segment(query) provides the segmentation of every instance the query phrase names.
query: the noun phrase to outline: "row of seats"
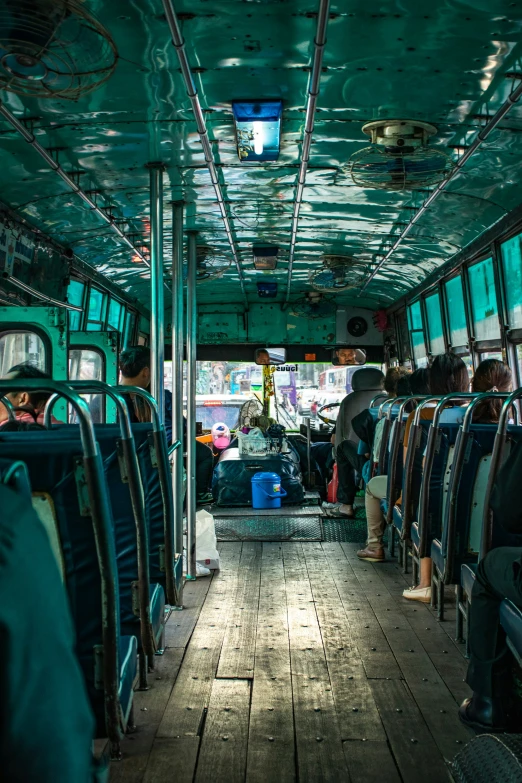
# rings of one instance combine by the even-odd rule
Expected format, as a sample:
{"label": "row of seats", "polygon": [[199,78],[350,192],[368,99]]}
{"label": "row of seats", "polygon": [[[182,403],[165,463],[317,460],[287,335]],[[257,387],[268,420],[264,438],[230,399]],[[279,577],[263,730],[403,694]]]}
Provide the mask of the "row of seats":
{"label": "row of seats", "polygon": [[[53,402],[59,396],[66,398],[76,411],[79,425],[56,425],[49,431],[0,432],[0,458],[20,461],[26,465],[32,488],[33,504],[47,530],[68,596],[76,634],[76,649],[96,723],[96,735],[110,738],[113,757],[118,756],[121,734],[133,723],[132,710],[134,688],[139,673],[139,687],[147,688],[147,672],[153,668],[154,655],[164,652],[164,627],[168,613],[168,605],[176,602],[175,587],[181,577],[182,559],[173,552],[173,502],[165,432],[160,426],[154,401],[147,392],[129,387],[113,389],[101,383],[62,383],[23,380],[24,389],[54,392],[48,407],[48,423]],[[103,393],[112,397],[118,406],[119,425],[93,425],[87,408],[78,391]],[[140,393],[152,410],[152,423],[130,425],[123,393]],[[0,396],[15,389],[16,382],[0,380]]]}
{"label": "row of seats", "polygon": [[[522,438],[522,425],[508,423],[507,411],[498,424],[473,423],[473,408],[487,396],[463,394],[459,396],[396,399],[393,405],[380,405],[379,416],[386,416],[386,433],[390,436],[383,439],[382,457],[379,463],[380,472],[388,476],[386,497],[381,504],[389,527],[389,550],[393,554],[397,537],[399,545],[399,561],[406,573],[411,549],[415,584],[421,557],[431,557],[433,562],[432,579],[432,605],[436,606],[439,620],[444,620],[445,586],[456,585],[458,607],[455,639],[462,641],[469,614],[469,607],[477,562],[492,548],[499,546],[521,546],[522,537],[507,534],[491,513],[489,503],[501,461]],[[465,402],[467,406],[463,424],[440,424],[437,411],[432,422],[420,419],[422,405],[436,403],[439,414],[448,403]],[[506,603],[502,613],[502,623],[515,650],[522,655],[522,613],[514,605]],[[403,441],[407,415],[413,404],[418,406],[410,433],[406,458],[403,466]],[[510,395],[510,403],[522,395],[522,388]],[[498,395],[505,400],[508,395]]]}

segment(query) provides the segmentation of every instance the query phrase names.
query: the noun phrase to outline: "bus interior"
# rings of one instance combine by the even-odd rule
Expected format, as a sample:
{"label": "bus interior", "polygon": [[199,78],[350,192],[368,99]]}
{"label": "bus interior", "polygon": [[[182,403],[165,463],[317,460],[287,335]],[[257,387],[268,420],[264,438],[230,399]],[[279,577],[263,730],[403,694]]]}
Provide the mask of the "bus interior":
{"label": "bus interior", "polygon": [[[499,482],[521,439],[522,355],[522,109],[522,4],[505,0],[345,0],[0,0],[0,483],[34,511],[45,530],[74,636],[74,659],[92,725],[88,762],[71,777],[68,731],[45,700],[48,738],[17,752],[17,722],[0,716],[0,744],[25,783],[158,783],[174,779],[199,783],[380,783],[522,781],[522,719],[514,732],[482,731],[477,738],[459,720],[459,705],[475,692],[466,681],[471,646],[472,594],[481,564],[493,549],[521,544],[499,532]],[[405,376],[431,367],[441,354],[465,364],[471,384],[458,391],[386,393],[383,379],[394,368]],[[522,710],[522,603],[504,600],[497,625],[509,649],[511,691]],[[367,484],[376,477],[386,480],[380,502],[383,529],[377,561],[360,554],[370,542]],[[474,389],[476,370],[488,358],[509,367],[511,386]],[[346,501],[339,449],[349,439],[362,467],[348,466],[356,498]],[[422,580],[424,559],[432,563],[425,601],[406,600],[403,593]],[[351,422],[365,412],[380,436],[378,449]],[[123,355],[150,357],[129,376],[122,372]],[[0,597],[31,613],[18,591]],[[488,404],[496,417],[478,423],[474,414]],[[45,395],[44,408],[26,408],[34,394]],[[444,412],[457,406],[463,417],[450,422]],[[22,639],[38,657],[37,628],[33,640]],[[0,528],[17,520],[0,511]],[[28,365],[44,374],[23,375]]]}

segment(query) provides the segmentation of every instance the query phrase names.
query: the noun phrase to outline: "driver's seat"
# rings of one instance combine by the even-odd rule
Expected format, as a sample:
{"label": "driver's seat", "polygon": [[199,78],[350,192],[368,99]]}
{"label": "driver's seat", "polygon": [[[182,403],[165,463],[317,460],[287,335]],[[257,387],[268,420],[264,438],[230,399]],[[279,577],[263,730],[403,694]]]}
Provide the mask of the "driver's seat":
{"label": "driver's seat", "polygon": [[357,370],[351,378],[352,390],[343,400],[340,407],[336,425],[335,440],[336,449],[343,440],[350,440],[356,444],[360,441],[352,426],[352,419],[362,411],[369,408],[371,402],[377,393],[383,389],[384,374],[377,368],[366,367]]}

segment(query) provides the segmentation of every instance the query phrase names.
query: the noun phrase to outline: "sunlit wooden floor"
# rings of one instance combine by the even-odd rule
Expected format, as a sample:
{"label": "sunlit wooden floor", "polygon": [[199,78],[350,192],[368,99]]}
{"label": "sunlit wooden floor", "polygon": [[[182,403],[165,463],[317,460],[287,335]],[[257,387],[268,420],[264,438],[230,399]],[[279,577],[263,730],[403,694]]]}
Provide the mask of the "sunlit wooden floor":
{"label": "sunlit wooden floor", "polygon": [[466,666],[462,646],[453,643],[454,606],[449,607],[446,622],[439,624],[428,606],[404,600],[400,595],[410,579],[403,576],[395,561],[374,565],[357,560],[357,545],[330,543],[225,543],[220,545],[222,569],[212,577],[185,586],[185,611],[173,613],[168,624],[167,649],[150,678],[151,690],[136,694],[136,733],[123,740],[124,761],[112,764],[111,783],[240,783],[351,781],[355,783],[433,783],[450,779],[448,763],[471,737],[457,719],[457,706],[469,693],[464,681]]}

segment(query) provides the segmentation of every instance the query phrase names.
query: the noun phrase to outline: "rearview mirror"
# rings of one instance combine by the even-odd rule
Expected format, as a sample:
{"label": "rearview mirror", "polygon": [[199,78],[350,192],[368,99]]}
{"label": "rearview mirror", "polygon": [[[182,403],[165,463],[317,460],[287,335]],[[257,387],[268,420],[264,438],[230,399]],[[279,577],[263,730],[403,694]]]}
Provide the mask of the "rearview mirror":
{"label": "rearview mirror", "polygon": [[267,366],[271,365],[281,365],[286,363],[286,348],[258,348],[255,353],[255,364]]}
{"label": "rearview mirror", "polygon": [[332,364],[335,366],[360,366],[366,364],[366,353],[363,349],[343,348],[338,348],[333,351],[332,360]]}

